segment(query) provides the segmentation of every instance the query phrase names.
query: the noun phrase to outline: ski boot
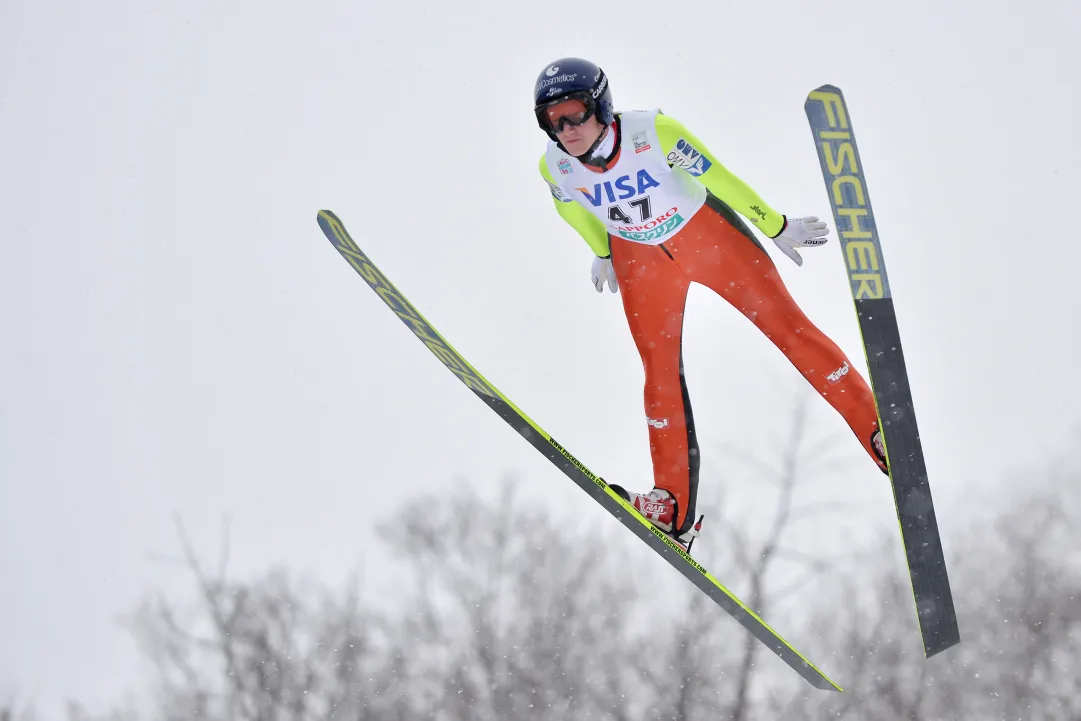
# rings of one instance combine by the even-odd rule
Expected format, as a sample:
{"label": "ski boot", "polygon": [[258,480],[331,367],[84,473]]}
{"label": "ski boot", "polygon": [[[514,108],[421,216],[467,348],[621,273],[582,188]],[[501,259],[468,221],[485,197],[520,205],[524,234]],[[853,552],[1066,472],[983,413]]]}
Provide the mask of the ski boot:
{"label": "ski boot", "polygon": [[876,429],[872,435],[870,440],[871,446],[878,460],[880,468],[884,474],[889,475],[888,461],[886,455],[883,437],[880,429]]}
{"label": "ski boot", "polygon": [[673,533],[673,526],[676,516],[676,502],[669,492],[663,489],[655,488],[647,494],[632,493],[617,485],[610,484],[611,488],[626,501],[632,505],[641,515],[655,527],[662,531],[686,552],[689,554],[693,542],[700,534],[704,513],[689,530],[682,534]]}

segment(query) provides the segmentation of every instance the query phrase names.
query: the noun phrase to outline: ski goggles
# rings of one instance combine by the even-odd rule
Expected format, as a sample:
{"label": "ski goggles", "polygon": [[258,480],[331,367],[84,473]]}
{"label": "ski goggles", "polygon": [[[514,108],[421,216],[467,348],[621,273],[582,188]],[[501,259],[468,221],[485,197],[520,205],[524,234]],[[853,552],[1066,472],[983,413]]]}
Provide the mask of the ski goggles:
{"label": "ski goggles", "polygon": [[540,127],[546,131],[562,132],[566,126],[578,127],[595,114],[595,104],[589,92],[582,92],[560,97],[551,101],[537,106],[535,110]]}

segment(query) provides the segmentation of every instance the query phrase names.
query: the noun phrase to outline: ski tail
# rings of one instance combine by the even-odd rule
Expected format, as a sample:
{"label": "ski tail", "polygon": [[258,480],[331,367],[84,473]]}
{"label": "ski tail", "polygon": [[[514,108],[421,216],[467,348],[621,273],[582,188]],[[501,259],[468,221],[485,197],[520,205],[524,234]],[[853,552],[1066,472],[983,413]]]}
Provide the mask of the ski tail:
{"label": "ski tail", "polygon": [[818,689],[841,691],[840,687],[801,654],[695,560],[671,538],[650,523],[627,503],[600,477],[595,474],[490,383],[449,344],[357,246],[338,217],[329,210],[320,210],[317,216],[318,224],[326,236],[343,257],[398,317],[441,362],[480,399],[583,490],[675,568],[809,683]]}
{"label": "ski tail", "polygon": [[884,442],[901,533],[926,657],[939,653],[961,641],[915,413],[886,266],[851,120],[842,92],[832,85],[824,85],[809,93],[804,108],[812,130],[847,269]]}

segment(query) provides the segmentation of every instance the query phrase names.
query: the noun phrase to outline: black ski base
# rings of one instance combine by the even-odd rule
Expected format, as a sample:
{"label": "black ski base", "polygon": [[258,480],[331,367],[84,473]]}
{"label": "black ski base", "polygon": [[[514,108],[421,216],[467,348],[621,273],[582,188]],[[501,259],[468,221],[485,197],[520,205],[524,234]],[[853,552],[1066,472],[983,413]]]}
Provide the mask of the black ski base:
{"label": "black ski base", "polygon": [[874,390],[887,451],[898,514],[926,656],[930,657],[960,642],[960,635],[921,443],[892,299],[858,299],[856,305],[874,385]]}

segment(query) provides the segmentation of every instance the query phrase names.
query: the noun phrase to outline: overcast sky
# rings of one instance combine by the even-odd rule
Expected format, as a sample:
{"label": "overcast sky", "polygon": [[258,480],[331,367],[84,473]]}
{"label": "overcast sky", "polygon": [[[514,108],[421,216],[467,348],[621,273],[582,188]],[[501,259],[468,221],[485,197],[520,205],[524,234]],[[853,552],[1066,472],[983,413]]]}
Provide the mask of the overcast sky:
{"label": "overcast sky", "polygon": [[[1074,213],[1080,188],[1077,2],[684,2],[669,14],[644,1],[539,4],[470,0],[448,3],[81,1],[0,3],[0,243],[0,683],[48,710],[69,695],[99,705],[138,684],[138,655],[114,620],[150,588],[187,589],[185,577],[153,556],[178,553],[172,515],[181,514],[201,554],[216,555],[222,518],[232,519],[232,570],[242,575],[282,562],[338,583],[351,568],[364,568],[366,583],[410,584],[369,526],[414,493],[452,493],[464,481],[487,493],[507,474],[516,474],[526,495],[577,517],[591,502],[450,375],[378,300],[325,240],[314,221],[320,207],[336,211],[364,250],[444,335],[487,377],[594,471],[642,491],[651,487],[640,364],[617,297],[591,288],[589,249],[557,215],[535,165],[546,143],[529,107],[534,79],[551,59],[587,56],[607,70],[618,109],[660,107],[689,126],[722,160],[781,212],[832,219],[803,105],[807,92],[826,82],[842,87],[848,100],[883,243],[942,531],[959,530],[1006,489],[1006,472],[1059,453],[1081,419]],[[802,380],[773,346],[724,301],[696,286],[684,324],[687,374],[705,461],[700,502],[710,509],[727,463],[711,446],[722,440],[762,453],[774,449]],[[817,436],[835,438],[831,455],[852,460],[848,471],[819,476],[811,493],[860,504],[840,534],[821,527],[809,550],[825,554],[852,535],[897,529],[888,486],[826,402],[812,398]],[[768,246],[802,308],[865,369],[836,232],[826,247],[806,250],[802,269]],[[730,501],[753,506],[761,490],[748,483]]]}

